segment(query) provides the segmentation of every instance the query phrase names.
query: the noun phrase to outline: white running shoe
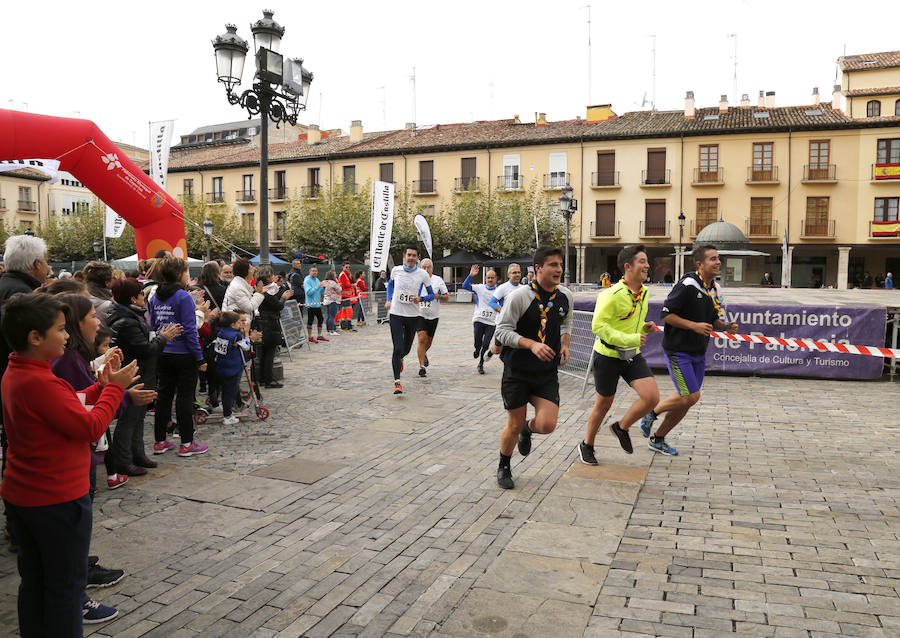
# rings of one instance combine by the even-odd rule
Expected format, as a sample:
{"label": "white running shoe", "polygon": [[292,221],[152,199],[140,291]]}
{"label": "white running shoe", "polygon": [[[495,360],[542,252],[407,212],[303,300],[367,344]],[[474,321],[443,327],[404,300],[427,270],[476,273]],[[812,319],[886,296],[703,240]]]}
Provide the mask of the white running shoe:
{"label": "white running shoe", "polygon": [[239,423],[240,421],[237,416],[231,415],[223,418],[222,424],[228,426],[234,425]]}

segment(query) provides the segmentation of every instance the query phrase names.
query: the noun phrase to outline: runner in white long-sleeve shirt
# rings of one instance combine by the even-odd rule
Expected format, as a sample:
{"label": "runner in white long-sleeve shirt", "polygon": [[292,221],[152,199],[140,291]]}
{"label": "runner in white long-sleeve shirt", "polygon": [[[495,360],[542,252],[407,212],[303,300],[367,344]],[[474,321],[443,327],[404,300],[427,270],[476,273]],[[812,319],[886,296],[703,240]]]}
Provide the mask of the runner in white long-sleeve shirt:
{"label": "runner in white long-sleeve shirt", "polygon": [[497,276],[495,270],[486,270],[484,278],[486,284],[471,284],[472,277],[476,276],[481,268],[477,265],[472,265],[469,275],[462,284],[462,288],[474,293],[476,301],[473,317],[474,345],[473,358],[479,359],[477,370],[479,374],[484,374],[484,356],[489,352],[494,333],[498,313],[490,303],[496,289]]}
{"label": "runner in white long-sleeve shirt", "polygon": [[[519,286],[522,278],[522,271],[520,265],[516,263],[511,263],[507,269],[508,280],[497,287],[489,303],[499,314],[505,298]],[[491,348],[491,352],[488,356],[500,354],[501,348],[500,342],[495,338]]]}
{"label": "runner in white long-sleeve shirt", "polygon": [[[403,359],[410,351],[418,327],[419,303],[423,301],[434,301],[434,294],[430,277],[427,272],[418,267],[418,248],[414,246],[407,246],[404,251],[404,265],[393,267],[387,289],[387,301],[384,306],[390,311],[390,327],[393,344],[392,363],[394,378],[394,394],[402,393],[400,375],[403,369]],[[427,294],[420,296],[420,290],[423,286]]]}

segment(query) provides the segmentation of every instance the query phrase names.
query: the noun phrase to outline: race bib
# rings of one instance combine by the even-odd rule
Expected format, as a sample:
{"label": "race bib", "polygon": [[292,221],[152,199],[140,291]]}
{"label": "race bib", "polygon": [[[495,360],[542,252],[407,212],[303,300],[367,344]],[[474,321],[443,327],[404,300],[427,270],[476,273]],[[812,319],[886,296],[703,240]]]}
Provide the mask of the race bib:
{"label": "race bib", "polygon": [[217,355],[224,356],[228,354],[228,350],[229,340],[221,338],[216,338],[213,343],[214,350]]}
{"label": "race bib", "polygon": [[421,301],[418,306],[422,309],[430,309],[432,305],[432,301]]}
{"label": "race bib", "polygon": [[414,295],[411,291],[405,290],[400,290],[397,295],[397,300],[402,303],[414,303]]}
{"label": "race bib", "polygon": [[481,310],[479,316],[480,318],[489,319],[493,319],[495,315],[494,311],[492,310]]}

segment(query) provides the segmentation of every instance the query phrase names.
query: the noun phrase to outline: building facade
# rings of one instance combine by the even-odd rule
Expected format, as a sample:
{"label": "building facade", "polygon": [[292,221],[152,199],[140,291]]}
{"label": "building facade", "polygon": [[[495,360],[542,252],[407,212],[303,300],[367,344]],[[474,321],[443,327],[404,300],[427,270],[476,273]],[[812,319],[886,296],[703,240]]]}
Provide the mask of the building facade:
{"label": "building facade", "polygon": [[[202,197],[210,205],[227,207],[242,216],[248,227],[267,232],[276,250],[282,238],[288,203],[295,198],[314,198],[328,187],[359,189],[370,180],[391,181],[409,189],[422,214],[436,214],[466,190],[497,189],[514,195],[535,187],[553,201],[563,186],[570,183],[580,204],[570,235],[573,279],[584,282],[597,281],[603,272],[615,272],[615,256],[624,244],[645,243],[651,256],[654,282],[675,274],[675,249],[689,244],[704,226],[722,219],[743,230],[752,249],[768,256],[727,258],[725,279],[756,283],[766,270],[780,282],[782,259],[790,259],[792,286],[847,286],[879,273],[900,271],[900,51],[841,58],[842,82],[823,101],[815,88],[808,105],[777,106],[775,92],[761,93],[754,105],[746,95],[739,105],[729,105],[724,95],[716,107],[697,108],[689,91],[682,111],[636,111],[619,116],[607,104],[588,108],[585,119],[551,122],[541,113],[528,123],[517,117],[507,120],[438,125],[364,134],[360,121],[352,122],[349,135],[323,135],[314,125],[296,141],[270,144],[269,193],[257,193],[259,148],[251,144],[179,150],[170,161],[168,187],[174,197]],[[263,195],[270,201],[270,228],[257,229],[256,210]]]}

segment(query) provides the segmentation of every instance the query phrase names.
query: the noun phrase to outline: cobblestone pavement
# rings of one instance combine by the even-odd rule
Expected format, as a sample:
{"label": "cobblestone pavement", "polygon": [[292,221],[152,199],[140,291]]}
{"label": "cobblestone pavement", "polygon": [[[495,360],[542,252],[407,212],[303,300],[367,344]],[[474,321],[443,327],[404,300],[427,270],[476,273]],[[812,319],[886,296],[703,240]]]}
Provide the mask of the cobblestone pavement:
{"label": "cobblestone pavement", "polygon": [[[85,627],[85,635],[131,637],[502,636],[506,637],[719,636],[730,634],[777,637],[900,636],[900,486],[898,385],[886,384],[709,376],[702,401],[669,439],[681,451],[678,457],[653,456],[635,428],[635,454],[627,457],[608,433],[598,439],[599,468],[583,466],[575,456],[592,398],[579,398],[581,381],[563,376],[560,426],[554,434],[537,438],[530,457],[514,456],[515,491],[501,491],[495,484],[498,436],[504,417],[498,391],[501,363],[490,360],[484,377],[476,375],[471,353],[470,306],[445,306],[426,379],[417,378],[413,364],[406,367],[403,396],[391,396],[388,328],[373,325],[285,359],[286,388],[264,392],[272,418],[227,427],[211,422],[199,428],[197,439],[211,446],[208,455],[186,459],[165,455],[160,468],[116,491],[101,490],[96,501],[93,550],[105,566],[125,568],[129,576],[111,588],[93,591],[95,597],[122,610],[113,622]],[[10,633],[16,625],[15,598],[18,580],[12,555],[0,553],[0,626]],[[668,378],[658,377],[662,393],[671,391]],[[632,396],[623,389],[613,411]]]}

